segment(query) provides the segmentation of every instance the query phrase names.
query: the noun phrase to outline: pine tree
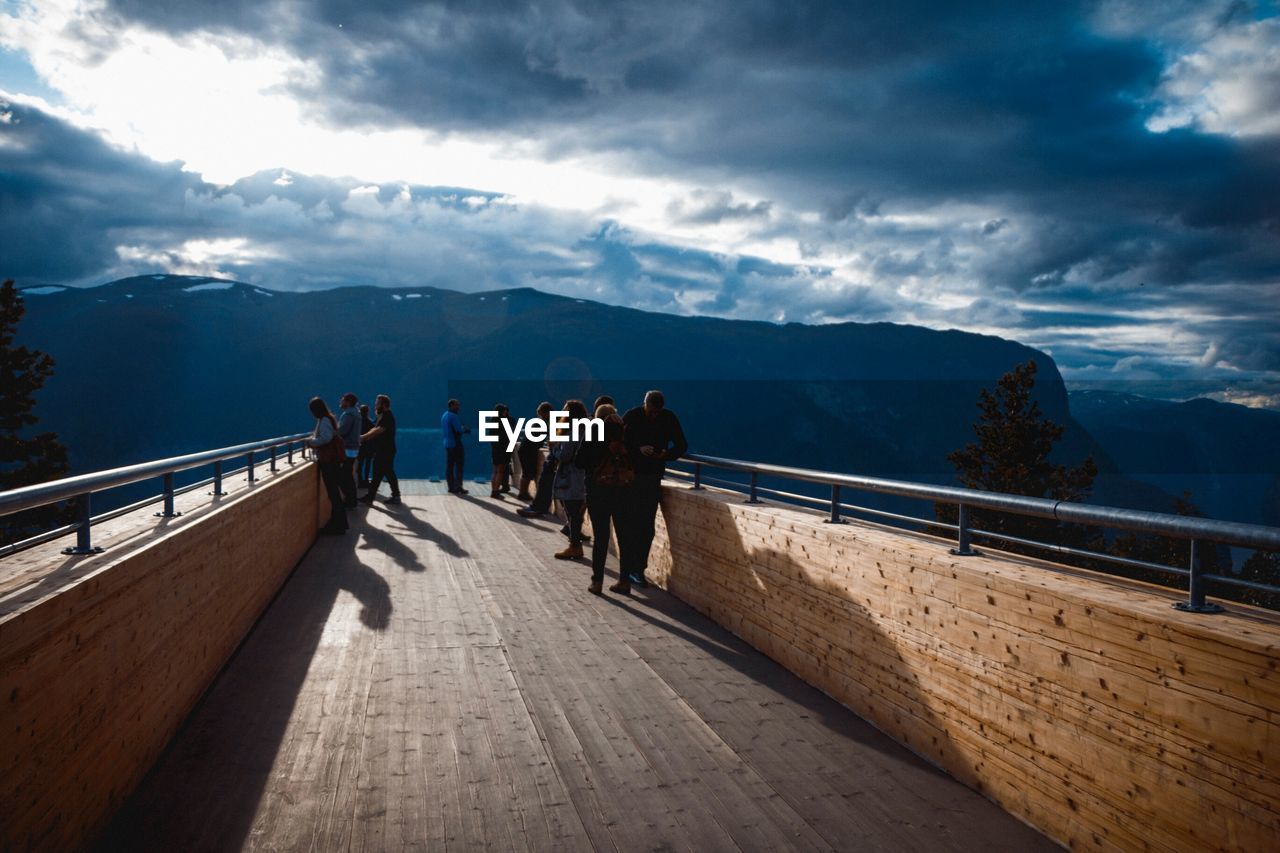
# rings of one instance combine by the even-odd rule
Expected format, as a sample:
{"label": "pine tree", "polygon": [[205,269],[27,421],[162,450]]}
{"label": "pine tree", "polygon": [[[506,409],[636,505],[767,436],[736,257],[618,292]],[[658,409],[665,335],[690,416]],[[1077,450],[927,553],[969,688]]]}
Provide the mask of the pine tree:
{"label": "pine tree", "polygon": [[[1033,396],[1037,364],[1032,359],[1002,376],[994,391],[982,389],[977,406],[981,414],[973,427],[977,440],[947,456],[955,467],[960,484],[971,489],[1061,500],[1081,500],[1089,494],[1098,470],[1091,456],[1072,469],[1049,459],[1054,447],[1064,434],[1064,427],[1045,418]],[[1085,530],[1050,520],[986,511],[973,511],[970,522],[973,528],[1052,544],[1083,545],[1088,535]],[[953,505],[939,504],[936,509],[938,519],[954,523],[957,511]],[[1025,550],[1005,542],[999,546],[1011,550]]]}
{"label": "pine tree", "polygon": [[[55,361],[46,353],[15,345],[17,327],[26,309],[12,280],[6,280],[0,288],[0,391],[0,491],[51,480],[65,474],[68,469],[68,451],[53,432],[43,432],[24,438],[25,433],[39,421],[34,414],[35,395],[53,373]],[[66,518],[65,510],[51,506],[0,518],[0,539],[7,543],[55,525]]]}

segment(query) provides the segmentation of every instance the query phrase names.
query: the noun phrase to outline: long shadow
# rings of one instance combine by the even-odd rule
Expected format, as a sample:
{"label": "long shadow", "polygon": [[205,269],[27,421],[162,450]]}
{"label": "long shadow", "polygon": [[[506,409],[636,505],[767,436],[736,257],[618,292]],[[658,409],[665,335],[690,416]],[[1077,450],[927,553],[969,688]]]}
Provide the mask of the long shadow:
{"label": "long shadow", "polygon": [[[830,637],[858,638],[841,652],[849,658],[791,655],[815,678],[814,686],[791,672],[783,660],[776,661],[756,652],[750,641],[761,629],[742,619],[743,638],[730,633],[715,622],[715,609],[776,614],[789,585],[804,583],[814,569],[806,554],[799,560],[792,552],[745,542],[730,506],[714,500],[704,500],[705,525],[685,527],[677,514],[663,513],[669,545],[666,583],[675,592],[647,594],[630,604],[609,599],[641,619],[676,634],[789,701],[797,703],[839,737],[892,758],[895,766],[912,768],[904,778],[940,800],[963,803],[963,821],[950,829],[967,833],[977,847],[1016,839],[1027,849],[1050,845],[995,805],[957,787],[947,774],[981,793],[986,789],[970,758],[949,738],[948,723],[933,711],[930,692],[922,685],[915,666],[903,657],[897,638],[883,630],[875,615],[838,585],[825,588],[813,583],[806,591],[827,600],[825,609],[848,626],[831,624]],[[721,584],[727,571],[739,578],[729,593],[705,586],[707,560],[695,547],[714,529]],[[858,686],[858,671],[832,677],[855,660],[866,671],[893,683],[897,696],[891,699],[874,696],[874,686]],[[760,733],[720,732],[735,749],[750,747],[750,738]],[[682,588],[696,600],[722,600],[704,614],[679,598]],[[776,637],[755,636],[759,646],[779,648]],[[849,573],[876,573],[876,566],[850,566]],[[806,811],[803,799],[785,795],[800,812]],[[878,724],[895,733],[894,739],[873,726]],[[903,716],[915,719],[917,726],[901,720]],[[725,605],[724,595],[737,596]],[[711,706],[702,710],[714,717]]]}
{"label": "long shadow", "polygon": [[[360,642],[358,631],[382,632],[389,626],[392,609],[387,581],[357,558],[354,534],[343,537],[322,537],[309,551],[235,654],[171,741],[168,747],[95,845],[96,850],[236,850],[245,847],[259,809],[269,807],[263,796],[302,688],[317,659],[325,634],[343,626],[330,626],[330,617],[341,591],[351,592],[360,603],[359,625],[346,628],[348,638],[332,647],[331,659],[340,663],[346,650]],[[339,695],[331,700],[338,705],[359,701],[359,696]]]}
{"label": "long shadow", "polygon": [[550,512],[536,519],[526,518],[517,514],[515,510],[524,504],[517,502],[498,504],[488,498],[462,498],[468,501],[468,505],[478,508],[512,522],[532,528],[546,530],[552,522],[557,530],[563,523],[557,516]]}

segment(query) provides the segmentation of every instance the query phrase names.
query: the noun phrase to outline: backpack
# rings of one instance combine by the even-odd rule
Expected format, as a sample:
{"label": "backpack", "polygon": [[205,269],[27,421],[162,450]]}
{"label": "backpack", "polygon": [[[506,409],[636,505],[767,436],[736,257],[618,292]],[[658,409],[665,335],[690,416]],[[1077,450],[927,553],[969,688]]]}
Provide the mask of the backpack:
{"label": "backpack", "polygon": [[337,430],[337,422],[330,414],[329,419],[335,431],[334,438],[324,445],[314,448],[316,460],[323,463],[341,462],[346,458],[345,443]]}
{"label": "backpack", "polygon": [[605,486],[625,486],[631,484],[635,477],[635,469],[623,440],[610,441],[601,462],[595,468],[594,479],[595,483]]}

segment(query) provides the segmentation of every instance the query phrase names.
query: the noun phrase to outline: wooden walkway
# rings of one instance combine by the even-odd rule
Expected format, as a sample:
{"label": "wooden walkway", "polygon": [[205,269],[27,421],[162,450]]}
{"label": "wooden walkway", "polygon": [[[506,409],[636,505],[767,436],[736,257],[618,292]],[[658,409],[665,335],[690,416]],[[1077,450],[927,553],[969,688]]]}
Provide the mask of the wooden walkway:
{"label": "wooden walkway", "polygon": [[405,483],[406,504],[361,510],[351,535],[320,539],[101,842],[102,849],[199,850],[493,849],[498,850],[1040,850],[1055,845],[901,747],[689,608],[656,588],[600,599],[586,593],[589,567],[550,558],[563,541],[554,522],[518,519],[514,502],[448,496],[432,483]]}

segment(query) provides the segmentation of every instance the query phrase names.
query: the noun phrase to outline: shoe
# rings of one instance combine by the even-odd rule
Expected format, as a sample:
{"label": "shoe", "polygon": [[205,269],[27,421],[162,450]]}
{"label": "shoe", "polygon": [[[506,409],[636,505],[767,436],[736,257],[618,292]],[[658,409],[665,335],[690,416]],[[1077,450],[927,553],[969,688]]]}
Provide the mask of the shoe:
{"label": "shoe", "polygon": [[643,575],[630,574],[629,577],[630,584],[642,589],[647,588],[649,584]]}
{"label": "shoe", "polygon": [[468,490],[464,488],[461,488],[457,490],[457,494],[469,494],[469,490]]}
{"label": "shoe", "polygon": [[358,498],[358,503],[362,503],[370,506],[373,504],[375,496],[373,493],[370,493]]}
{"label": "shoe", "polygon": [[397,505],[402,503],[401,497],[398,495],[392,495],[383,502],[390,505]]}
{"label": "shoe", "polygon": [[491,491],[490,495],[491,499],[502,499],[502,495],[501,491]]}
{"label": "shoe", "polygon": [[545,513],[541,511],[533,509],[530,507],[524,507],[516,509],[516,511],[519,516],[527,518],[537,518],[543,516]]}
{"label": "shoe", "polygon": [[621,580],[609,587],[609,591],[623,595],[630,595],[631,589],[630,583]]}
{"label": "shoe", "polygon": [[516,498],[521,501],[530,502],[533,500],[533,496],[524,492],[522,492],[517,494]]}
{"label": "shoe", "polygon": [[602,595],[602,581],[592,581],[587,589],[591,594],[598,595]]}
{"label": "shoe", "polygon": [[512,488],[508,485],[502,485],[499,490],[502,493],[509,493]]}
{"label": "shoe", "polygon": [[580,544],[577,545],[571,544],[563,550],[554,555],[556,559],[566,560],[571,559],[580,559],[585,555]]}

